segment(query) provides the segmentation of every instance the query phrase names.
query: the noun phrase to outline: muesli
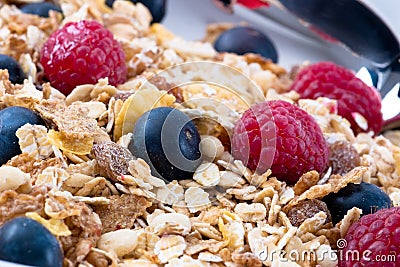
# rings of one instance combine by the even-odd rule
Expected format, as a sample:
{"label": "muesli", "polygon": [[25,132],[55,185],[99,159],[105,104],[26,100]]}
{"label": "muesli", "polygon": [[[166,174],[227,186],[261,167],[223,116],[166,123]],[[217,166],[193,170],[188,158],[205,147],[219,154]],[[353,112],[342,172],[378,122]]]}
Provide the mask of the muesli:
{"label": "muesli", "polygon": [[[376,185],[386,193],[395,207],[400,203],[400,151],[397,130],[380,133],[369,131],[368,118],[356,113],[352,122],[338,114],[338,101],[327,97],[304,99],[298,91],[291,90],[294,78],[307,64],[300,65],[289,71],[255,54],[240,55],[217,52],[209,42],[183,40],[159,23],[151,23],[151,14],[142,4],[116,0],[111,9],[101,1],[61,0],[56,2],[63,14],[51,10],[48,18],[22,13],[15,2],[3,3],[0,9],[0,51],[18,61],[27,77],[22,84],[11,83],[6,69],[0,72],[0,105],[3,110],[9,107],[25,107],[39,116],[44,123],[26,123],[16,130],[20,152],[5,160],[0,169],[0,226],[21,215],[38,221],[56,237],[62,249],[63,266],[97,267],[118,266],[336,266],[343,239],[351,226],[362,214],[362,210],[355,207],[345,212],[339,221],[335,221],[323,198],[331,193],[336,193],[350,184],[368,183]],[[330,151],[326,167],[320,170],[310,169],[299,176],[295,181],[282,179],[271,167],[258,172],[231,153],[231,142],[237,122],[251,106],[266,101],[276,101],[293,106],[310,116],[321,131]],[[67,92],[48,83],[41,61],[42,47],[53,32],[72,22],[94,20],[108,29],[120,45],[125,56],[126,81],[116,84],[108,76],[91,83],[79,84]],[[157,107],[170,107],[181,111],[193,120],[201,138],[200,147],[202,161],[194,171],[191,179],[161,180],[146,160],[131,154],[132,129],[144,113]]]}

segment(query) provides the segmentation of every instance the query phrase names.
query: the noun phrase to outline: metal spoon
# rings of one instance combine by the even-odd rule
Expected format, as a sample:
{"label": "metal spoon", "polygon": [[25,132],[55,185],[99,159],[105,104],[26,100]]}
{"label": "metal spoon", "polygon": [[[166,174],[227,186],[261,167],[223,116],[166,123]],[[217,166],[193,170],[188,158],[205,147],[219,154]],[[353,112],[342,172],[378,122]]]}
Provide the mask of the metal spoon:
{"label": "metal spoon", "polygon": [[[272,0],[268,1],[277,8],[260,9],[256,11],[264,16],[268,17],[291,29],[301,33],[307,37],[316,38],[323,42],[328,44],[330,49],[340,48],[344,45],[351,53],[343,53],[343,49],[338,49],[339,53],[337,56],[345,61],[351,58],[354,69],[354,62],[360,67],[364,67],[368,69],[373,77],[376,77],[374,85],[379,91],[383,99],[387,94],[393,90],[397,90],[396,84],[400,82],[400,45],[398,40],[390,29],[374,12],[361,2],[357,0],[305,0],[301,1],[295,0]],[[389,119],[385,129],[392,128],[400,126],[400,106],[396,112],[392,111],[390,117],[386,116]],[[400,92],[398,94],[400,98]]]}

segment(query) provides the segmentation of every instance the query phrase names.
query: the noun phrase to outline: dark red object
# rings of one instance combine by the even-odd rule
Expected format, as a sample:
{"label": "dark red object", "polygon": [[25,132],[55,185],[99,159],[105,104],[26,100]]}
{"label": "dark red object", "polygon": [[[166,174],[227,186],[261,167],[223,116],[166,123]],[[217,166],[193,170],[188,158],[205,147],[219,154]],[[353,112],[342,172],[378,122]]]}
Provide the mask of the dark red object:
{"label": "dark red object", "polygon": [[114,39],[113,34],[99,23],[95,21],[91,21],[83,20],[83,21],[67,23],[64,27],[58,30],[51,35],[42,48],[40,61],[44,69],[45,74],[52,86],[58,89],[67,96],[76,86],[83,84],[95,84],[101,78],[108,77],[110,85],[117,85],[125,82],[127,77],[127,68],[125,64],[125,55],[119,43]]}
{"label": "dark red object", "polygon": [[[338,106],[338,114],[347,119],[351,124],[352,129],[356,133],[373,131],[376,134],[380,132],[382,126],[383,120],[381,109],[381,97],[376,89],[367,85],[361,80],[355,76],[353,72],[343,67],[331,62],[321,62],[305,67],[300,70],[293,83],[291,88],[299,93],[304,98],[316,99],[319,97],[326,97],[337,100]],[[358,113],[367,120],[368,124],[366,129],[361,128],[357,123],[354,117]]]}
{"label": "dark red object", "polygon": [[329,156],[328,147],[321,130],[319,126],[311,115],[293,104],[280,100],[278,101],[268,101],[255,105],[244,113],[242,117],[235,126],[232,141],[232,153],[235,158],[241,160],[251,169],[261,173],[271,168],[272,174],[281,180],[292,184],[298,181],[301,175],[308,171],[315,170],[322,173],[327,167]]}
{"label": "dark red object", "polygon": [[262,7],[269,6],[269,4],[263,1],[257,0],[237,0],[237,3],[247,7],[247,8],[254,9]]}
{"label": "dark red object", "polygon": [[350,227],[345,237],[345,240],[339,240],[338,245],[340,249],[338,252],[339,267],[367,266],[376,267],[396,267],[400,261],[400,207],[393,207],[380,210],[372,214],[365,215]]}

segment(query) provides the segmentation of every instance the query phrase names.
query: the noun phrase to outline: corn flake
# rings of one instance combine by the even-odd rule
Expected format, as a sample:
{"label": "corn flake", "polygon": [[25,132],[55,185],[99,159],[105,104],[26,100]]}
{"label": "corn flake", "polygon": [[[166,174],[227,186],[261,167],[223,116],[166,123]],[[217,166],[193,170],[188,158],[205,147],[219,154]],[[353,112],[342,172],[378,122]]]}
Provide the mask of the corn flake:
{"label": "corn flake", "polygon": [[39,222],[40,223],[48,229],[53,235],[60,236],[67,236],[71,235],[71,231],[69,230],[67,225],[60,219],[51,218],[47,220],[39,215],[38,213],[34,212],[29,212],[25,214],[25,216]]}

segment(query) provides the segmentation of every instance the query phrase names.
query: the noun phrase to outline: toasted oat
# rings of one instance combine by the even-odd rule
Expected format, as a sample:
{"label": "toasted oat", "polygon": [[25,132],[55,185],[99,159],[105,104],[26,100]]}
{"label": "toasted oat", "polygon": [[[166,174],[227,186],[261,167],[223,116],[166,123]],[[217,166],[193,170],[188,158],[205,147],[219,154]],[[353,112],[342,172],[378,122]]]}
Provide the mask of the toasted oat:
{"label": "toasted oat", "polygon": [[326,221],[327,217],[326,213],[323,211],[321,211],[317,213],[313,216],[314,217],[308,218],[298,227],[296,235],[301,236],[306,233],[315,233],[322,228]]}
{"label": "toasted oat", "polygon": [[163,213],[153,218],[149,223],[150,228],[156,233],[159,235],[166,233],[167,234],[173,234],[188,235],[192,227],[189,217],[185,215],[177,213]]}
{"label": "toasted oat", "polygon": [[196,170],[193,176],[193,180],[194,180],[200,184],[200,185],[208,187],[217,185],[220,181],[220,173],[217,165],[213,163],[205,162],[200,165]]}
{"label": "toasted oat", "polygon": [[154,187],[161,188],[166,186],[165,182],[161,179],[153,176],[151,174],[151,170],[149,166],[143,159],[140,158],[133,160],[132,159],[129,163],[128,171],[135,177],[140,179]]}
{"label": "toasted oat", "polygon": [[157,193],[157,198],[160,202],[165,203],[169,205],[175,204],[179,204],[183,200],[184,196],[184,189],[181,185],[177,184],[179,183],[175,180],[162,187],[158,188]]}
{"label": "toasted oat", "polygon": [[24,193],[28,193],[32,190],[31,189],[30,175],[27,174],[23,172],[19,169],[15,167],[9,166],[1,166],[0,169],[0,192],[3,192],[9,190],[14,190],[18,192]]}
{"label": "toasted oat", "polygon": [[294,191],[296,195],[300,195],[306,191],[311,187],[317,184],[320,178],[319,173],[315,171],[311,171],[302,175],[294,187]]}
{"label": "toasted oat", "polygon": [[243,220],[245,222],[252,222],[263,221],[266,217],[267,211],[264,205],[259,203],[248,204],[244,203],[238,203],[234,209],[235,213],[239,215]]}
{"label": "toasted oat", "polygon": [[229,171],[220,171],[220,180],[218,184],[220,186],[228,188],[238,186],[240,186],[246,183],[246,182],[241,176],[236,173]]}
{"label": "toasted oat", "polygon": [[94,248],[92,248],[85,258],[85,261],[83,262],[87,262],[89,267],[90,266],[103,267],[107,267],[111,265],[112,263],[112,258],[108,254],[101,250]]}
{"label": "toasted oat", "polygon": [[198,254],[198,259],[205,262],[223,262],[223,259],[218,255],[213,254],[209,252],[202,252]]}
{"label": "toasted oat", "polygon": [[244,246],[245,236],[245,230],[242,223],[240,222],[234,222],[227,225],[222,226],[221,222],[220,224],[219,222],[219,228],[222,233],[223,233],[223,237],[225,241],[228,241],[228,247],[232,249],[235,249],[240,248]]}
{"label": "toasted oat", "polygon": [[80,173],[76,173],[69,176],[65,181],[62,188],[72,193],[76,196],[108,196],[112,194],[112,189],[110,189],[106,179],[103,177],[94,177],[86,175]]}
{"label": "toasted oat", "polygon": [[233,262],[239,265],[240,266],[248,266],[261,267],[262,265],[262,263],[259,257],[250,252],[246,252],[242,253],[238,252],[234,252],[236,253],[233,253],[232,258]]}
{"label": "toasted oat", "polygon": [[164,266],[167,267],[172,267],[176,266],[189,267],[211,267],[210,263],[201,261],[202,260],[194,259],[186,255],[183,256],[179,258],[175,258],[169,261],[169,263]]}
{"label": "toasted oat", "polygon": [[340,236],[343,238],[346,234],[351,225],[361,217],[362,211],[361,209],[354,207],[348,211],[340,223]]}
{"label": "toasted oat", "polygon": [[187,245],[183,237],[182,236],[174,235],[165,235],[157,242],[155,246],[154,251],[161,263],[166,263],[170,261],[171,259],[178,258],[183,255],[183,253]]}
{"label": "toasted oat", "polygon": [[136,248],[138,241],[138,236],[144,231],[142,230],[122,229],[110,232],[101,235],[100,239],[98,240],[97,247],[108,252],[115,253],[115,256],[122,257],[132,252]]}
{"label": "toasted oat", "polygon": [[211,239],[206,240],[202,240],[200,234],[195,232],[194,233],[190,235],[185,238],[187,244],[187,248],[185,250],[185,254],[190,255],[190,256],[206,250],[210,251],[210,252],[215,254],[219,252],[222,248],[226,247],[226,242],[219,241]]}
{"label": "toasted oat", "polygon": [[42,173],[38,174],[37,178],[35,182],[36,185],[44,184],[52,188],[60,190],[62,185],[66,179],[67,180],[69,177],[69,175],[67,171],[61,168],[55,167],[50,166],[43,170]]}
{"label": "toasted oat", "polygon": [[184,199],[191,213],[192,212],[193,213],[206,208],[207,207],[211,205],[211,203],[209,199],[209,194],[202,189],[200,188],[190,187],[190,188],[186,190],[184,195]]}
{"label": "toasted oat", "polygon": [[221,232],[215,227],[210,225],[209,223],[202,223],[194,222],[192,226],[197,231],[203,236],[209,239],[213,239],[219,241],[223,240]]}

